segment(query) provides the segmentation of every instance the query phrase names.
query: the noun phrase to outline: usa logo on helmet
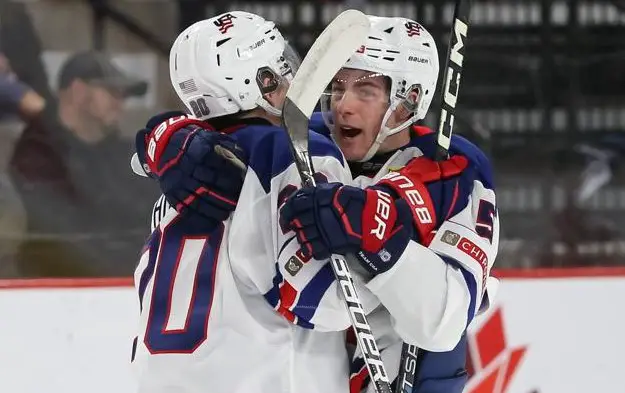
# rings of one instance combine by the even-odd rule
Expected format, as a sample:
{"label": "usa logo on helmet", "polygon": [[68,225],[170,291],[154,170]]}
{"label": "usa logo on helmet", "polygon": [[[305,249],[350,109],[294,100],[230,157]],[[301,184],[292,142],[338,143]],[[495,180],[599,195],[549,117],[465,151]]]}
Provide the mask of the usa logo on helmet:
{"label": "usa logo on helmet", "polygon": [[423,30],[423,27],[419,24],[415,22],[411,21],[410,21],[405,24],[405,26],[407,31],[407,35],[410,37],[416,36],[420,36],[421,30]]}
{"label": "usa logo on helmet", "polygon": [[234,25],[232,19],[235,19],[236,17],[229,13],[222,15],[213,23],[219,28],[219,31],[223,34],[224,34]]}

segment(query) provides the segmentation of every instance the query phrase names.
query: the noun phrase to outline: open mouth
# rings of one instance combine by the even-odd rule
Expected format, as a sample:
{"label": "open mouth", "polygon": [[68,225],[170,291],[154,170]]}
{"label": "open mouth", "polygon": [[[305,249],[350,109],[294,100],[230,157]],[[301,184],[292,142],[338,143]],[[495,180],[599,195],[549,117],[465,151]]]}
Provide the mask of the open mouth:
{"label": "open mouth", "polygon": [[361,134],[362,133],[362,129],[352,127],[342,126],[340,129],[341,136],[345,138],[353,138]]}

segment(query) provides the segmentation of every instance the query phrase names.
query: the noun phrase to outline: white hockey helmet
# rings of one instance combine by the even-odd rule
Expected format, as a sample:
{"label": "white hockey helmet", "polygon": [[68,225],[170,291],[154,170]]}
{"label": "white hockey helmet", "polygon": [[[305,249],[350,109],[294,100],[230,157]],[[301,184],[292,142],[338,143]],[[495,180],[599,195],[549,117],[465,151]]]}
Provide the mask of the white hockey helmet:
{"label": "white hockey helmet", "polygon": [[[363,70],[388,77],[390,81],[389,106],[383,118],[378,136],[366,154],[360,161],[367,161],[376,153],[379,147],[386,138],[402,130],[426,116],[436,89],[439,67],[438,51],[433,37],[423,26],[412,20],[400,17],[384,17],[368,16],[371,26],[367,41],[345,64],[344,68]],[[391,114],[401,105],[413,115],[402,124],[388,128],[387,123]],[[332,130],[334,125],[331,110],[331,93],[324,95],[321,102],[323,115],[326,125]],[[412,90],[418,92],[416,101],[409,100],[409,94]]]}
{"label": "white hockey helmet", "polygon": [[272,22],[254,14],[240,11],[232,11],[196,23],[187,28],[177,37],[170,51],[170,79],[177,94],[192,115],[200,119],[208,119],[253,109],[259,106],[278,117],[281,112],[279,108],[273,108],[263,95],[272,92],[290,82],[299,64],[299,59]]}

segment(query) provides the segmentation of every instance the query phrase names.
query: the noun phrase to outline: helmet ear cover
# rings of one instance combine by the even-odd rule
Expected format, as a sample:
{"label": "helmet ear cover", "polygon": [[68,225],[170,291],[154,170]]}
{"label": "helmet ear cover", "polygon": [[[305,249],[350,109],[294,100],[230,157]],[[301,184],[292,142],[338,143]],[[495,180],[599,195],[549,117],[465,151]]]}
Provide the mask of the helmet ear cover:
{"label": "helmet ear cover", "polygon": [[256,77],[256,82],[260,90],[262,95],[268,94],[276,91],[280,84],[281,77],[280,77],[272,70],[268,67],[262,67],[258,69]]}
{"label": "helmet ear cover", "polygon": [[412,113],[416,113],[417,112],[422,93],[421,84],[413,84],[407,91],[405,95],[405,99],[401,102],[403,107],[408,111]]}

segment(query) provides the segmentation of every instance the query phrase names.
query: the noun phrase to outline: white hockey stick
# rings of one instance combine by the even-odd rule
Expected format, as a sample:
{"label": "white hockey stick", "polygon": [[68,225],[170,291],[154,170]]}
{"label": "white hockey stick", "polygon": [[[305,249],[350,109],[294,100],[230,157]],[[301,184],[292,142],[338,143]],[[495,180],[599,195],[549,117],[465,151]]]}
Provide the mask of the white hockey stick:
{"label": "white hockey stick", "polygon": [[[325,29],[312,45],[303,61],[290,85],[282,112],[283,124],[289,135],[293,155],[304,186],[315,186],[314,171],[308,149],[309,120],[319,98],[336,73],[366,40],[370,28],[367,16],[357,10],[347,10],[335,18]],[[345,301],[356,336],[358,345],[362,352],[371,380],[374,384],[376,393],[392,393],[387,373],[361,303],[355,289],[352,277],[344,257],[339,255],[332,255],[330,259],[333,270]]]}

